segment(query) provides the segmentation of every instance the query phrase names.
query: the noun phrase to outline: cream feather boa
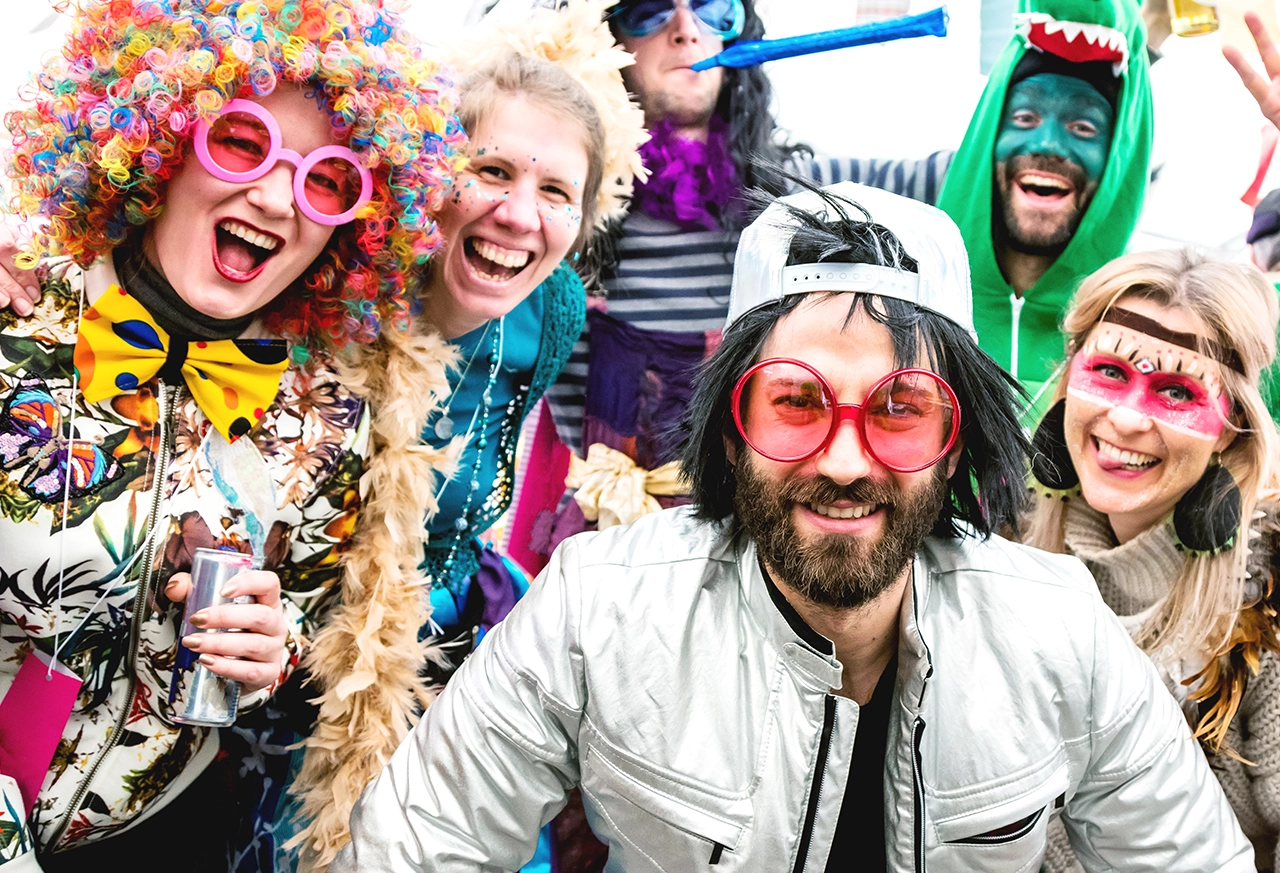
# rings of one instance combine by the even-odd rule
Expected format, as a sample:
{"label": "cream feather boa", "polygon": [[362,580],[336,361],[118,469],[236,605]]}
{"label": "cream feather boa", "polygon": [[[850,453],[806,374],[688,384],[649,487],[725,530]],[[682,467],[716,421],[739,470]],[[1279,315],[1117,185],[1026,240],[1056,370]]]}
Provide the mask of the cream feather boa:
{"label": "cream feather boa", "polygon": [[[304,660],[319,694],[319,723],[307,741],[303,767],[291,790],[301,801],[306,827],[286,845],[302,848],[301,869],[324,871],[349,838],[348,817],[361,792],[379,773],[433,696],[420,676],[427,659],[441,656],[417,639],[430,614],[428,594],[420,567],[427,538],[424,521],[438,510],[434,494],[441,476],[452,476],[462,447],[460,436],[444,451],[423,444],[421,437],[428,416],[449,397],[446,369],[456,364],[456,349],[419,325],[409,337],[386,337],[345,374],[349,388],[367,398],[372,408],[375,451],[364,479],[367,489],[350,549],[344,555],[340,602],[327,616]],[[603,18],[614,0],[566,0],[558,10],[534,8],[524,20],[484,23],[454,49],[453,57],[462,74],[511,49],[556,63],[571,73],[592,94],[606,134],[604,179],[598,197],[599,221],[624,213],[634,179],[647,177],[637,149],[648,138],[641,109],[629,99],[620,71],[634,60],[616,44]]]}
{"label": "cream feather boa", "polygon": [[288,843],[288,848],[302,847],[302,869],[324,871],[349,838],[348,817],[362,790],[375,778],[434,696],[421,677],[427,659],[438,655],[417,637],[430,615],[430,601],[420,566],[428,536],[423,519],[437,511],[436,491],[441,478],[453,475],[462,439],[441,450],[424,444],[421,437],[428,416],[450,396],[446,370],[456,365],[458,351],[435,333],[416,327],[409,336],[387,336],[343,374],[346,386],[370,402],[375,449],[362,483],[365,492],[352,544],[342,557],[343,573],[338,604],[326,616],[303,660],[319,693],[319,720],[307,742],[303,766],[291,790],[300,800],[307,826]]}

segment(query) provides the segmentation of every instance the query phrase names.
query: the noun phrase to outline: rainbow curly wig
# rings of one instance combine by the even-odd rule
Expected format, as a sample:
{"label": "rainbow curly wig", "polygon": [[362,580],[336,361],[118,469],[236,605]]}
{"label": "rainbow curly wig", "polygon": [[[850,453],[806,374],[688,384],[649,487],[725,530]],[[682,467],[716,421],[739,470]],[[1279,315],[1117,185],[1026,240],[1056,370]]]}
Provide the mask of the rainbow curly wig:
{"label": "rainbow curly wig", "polygon": [[431,215],[440,207],[458,163],[464,137],[456,117],[457,100],[451,82],[415,47],[397,15],[379,0],[76,0],[73,26],[61,53],[33,77],[24,108],[8,113],[4,121],[14,140],[6,171],[12,181],[10,210],[41,225],[23,256],[28,267],[49,253],[66,254],[85,267],[125,241],[130,232],[155,218],[163,210],[166,182],[184,158],[196,119],[211,120],[229,99],[268,95],[281,81],[313,87],[334,128],[373,174],[374,196],[351,223],[337,229],[326,250],[296,285],[276,299],[264,314],[268,328],[292,341],[296,359],[375,339],[384,326],[403,331],[409,322],[405,283],[414,265],[423,263],[441,240]]}

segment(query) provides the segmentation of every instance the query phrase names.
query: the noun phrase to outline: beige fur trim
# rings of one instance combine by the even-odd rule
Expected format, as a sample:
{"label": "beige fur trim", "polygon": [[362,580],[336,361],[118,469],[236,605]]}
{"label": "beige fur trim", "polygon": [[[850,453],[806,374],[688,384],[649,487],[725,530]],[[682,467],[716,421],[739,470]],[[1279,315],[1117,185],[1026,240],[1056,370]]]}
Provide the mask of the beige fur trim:
{"label": "beige fur trim", "polygon": [[421,435],[428,417],[450,394],[445,370],[456,365],[458,351],[434,333],[426,337],[417,331],[409,336],[384,336],[362,361],[343,370],[344,385],[370,402],[375,449],[362,483],[366,490],[351,547],[344,555],[339,604],[329,612],[303,660],[320,695],[318,723],[307,743],[303,766],[291,790],[302,802],[302,817],[310,823],[286,845],[302,847],[302,868],[324,871],[349,838],[348,819],[359,794],[376,777],[432,697],[421,677],[429,650],[417,637],[430,615],[430,604],[420,566],[427,537],[424,519],[437,510],[436,491],[442,476],[452,476],[461,444],[458,439],[444,451],[422,444]]}

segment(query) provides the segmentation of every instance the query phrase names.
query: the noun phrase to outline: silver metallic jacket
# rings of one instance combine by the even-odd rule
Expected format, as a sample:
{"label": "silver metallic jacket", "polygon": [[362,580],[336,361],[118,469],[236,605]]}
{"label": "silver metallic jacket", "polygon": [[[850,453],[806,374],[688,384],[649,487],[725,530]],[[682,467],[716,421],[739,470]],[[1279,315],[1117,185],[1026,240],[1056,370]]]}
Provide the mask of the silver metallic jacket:
{"label": "silver metallic jacket", "polygon": [[[750,542],[678,509],[651,515],[631,526],[569,539],[511,615],[488,635],[362,797],[352,817],[352,837],[332,871],[515,870],[533,854],[538,828],[562,808],[568,788],[580,782],[590,826],[610,847],[606,871],[824,871],[849,770],[860,708],[830,691],[841,684],[840,662],[806,643],[772,599]],[[896,683],[889,728],[884,801],[888,866],[892,871],[1031,871],[1039,868],[1049,818],[1061,814],[1085,870],[1254,871],[1251,850],[1173,699],[1098,594],[1080,562],[992,539],[926,540],[902,607]]]}

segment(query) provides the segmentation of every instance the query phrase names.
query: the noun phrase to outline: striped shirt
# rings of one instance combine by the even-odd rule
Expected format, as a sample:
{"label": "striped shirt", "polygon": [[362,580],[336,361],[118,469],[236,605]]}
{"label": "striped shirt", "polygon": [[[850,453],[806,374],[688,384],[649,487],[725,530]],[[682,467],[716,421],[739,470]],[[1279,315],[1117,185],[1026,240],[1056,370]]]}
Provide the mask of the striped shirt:
{"label": "striped shirt", "polygon": [[[603,277],[609,315],[641,329],[706,333],[722,330],[726,319],[738,231],[685,231],[671,223],[636,212],[626,217],[617,246],[617,266]],[[934,204],[954,152],[942,151],[921,160],[896,161],[820,158],[808,160],[804,175],[823,185],[850,180]],[[589,327],[585,329],[557,383],[545,392],[560,439],[580,457],[590,339]]]}

